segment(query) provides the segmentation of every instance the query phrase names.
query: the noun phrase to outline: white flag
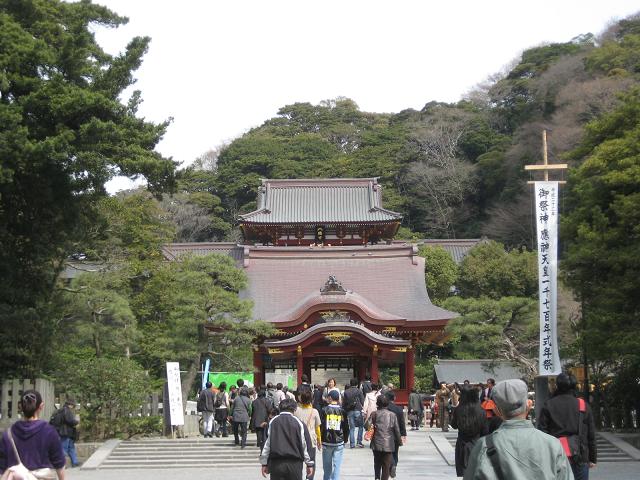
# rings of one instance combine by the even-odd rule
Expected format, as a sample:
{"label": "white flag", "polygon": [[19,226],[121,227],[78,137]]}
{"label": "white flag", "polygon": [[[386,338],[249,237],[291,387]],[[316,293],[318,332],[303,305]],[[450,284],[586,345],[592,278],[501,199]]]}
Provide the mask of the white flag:
{"label": "white flag", "polygon": [[167,362],[166,364],[169,398],[170,420],[172,426],[184,425],[184,414],[182,402],[182,396],[179,363],[177,362]]}
{"label": "white flag", "polygon": [[561,373],[561,368],[557,343],[557,256],[558,234],[558,182],[541,181],[535,183],[535,194],[537,227],[539,290],[539,321],[540,325],[539,348],[539,375],[544,376],[556,375]]}

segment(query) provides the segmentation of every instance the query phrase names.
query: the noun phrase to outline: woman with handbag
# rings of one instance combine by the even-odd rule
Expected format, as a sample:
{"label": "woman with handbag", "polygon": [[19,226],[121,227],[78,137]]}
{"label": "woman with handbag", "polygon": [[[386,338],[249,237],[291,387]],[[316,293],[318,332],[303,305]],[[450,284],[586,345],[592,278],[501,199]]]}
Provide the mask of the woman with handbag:
{"label": "woman with handbag", "polygon": [[0,470],[2,474],[1,480],[38,479],[64,480],[65,476],[64,466],[66,462],[60,438],[54,427],[47,422],[39,418],[44,406],[40,393],[35,390],[27,390],[21,395],[19,403],[23,419],[15,422],[3,435],[0,444]]}
{"label": "woman with handbag", "polygon": [[402,440],[396,414],[388,410],[389,400],[386,395],[381,395],[376,399],[378,409],[371,414],[371,422],[373,431],[371,441],[371,447],[373,451],[374,459],[374,478],[377,480],[388,480],[390,476],[391,468],[394,463],[393,455],[397,447],[401,445]]}
{"label": "woman with handbag", "polygon": [[362,412],[363,414],[364,425],[366,430],[368,430],[370,425],[370,417],[373,412],[376,411],[377,406],[376,402],[377,398],[380,394],[378,384],[374,383],[371,383],[371,391],[366,394]]}

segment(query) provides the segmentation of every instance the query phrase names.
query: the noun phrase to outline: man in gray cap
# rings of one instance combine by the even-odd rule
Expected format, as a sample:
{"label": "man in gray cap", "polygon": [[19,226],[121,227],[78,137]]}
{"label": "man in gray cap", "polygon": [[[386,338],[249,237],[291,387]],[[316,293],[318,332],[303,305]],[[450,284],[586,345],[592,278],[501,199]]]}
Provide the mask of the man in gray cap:
{"label": "man in gray cap", "polygon": [[464,476],[465,480],[477,479],[498,480],[525,479],[548,480],[574,480],[569,462],[559,441],[555,438],[536,429],[526,417],[529,409],[527,385],[521,380],[507,380],[497,383],[492,391],[492,396],[497,408],[497,414],[505,420],[500,428],[493,433],[479,439],[470,455],[469,463]]}

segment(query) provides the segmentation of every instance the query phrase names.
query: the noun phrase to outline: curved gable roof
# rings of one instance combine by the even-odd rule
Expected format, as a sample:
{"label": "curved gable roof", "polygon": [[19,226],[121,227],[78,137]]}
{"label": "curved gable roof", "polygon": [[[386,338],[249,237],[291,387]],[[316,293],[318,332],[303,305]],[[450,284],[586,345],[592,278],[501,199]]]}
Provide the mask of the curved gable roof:
{"label": "curved gable roof", "polygon": [[380,245],[365,247],[249,247],[245,250],[244,267],[249,280],[247,289],[241,295],[254,301],[253,318],[264,320],[282,318],[295,312],[307,302],[320,301],[311,297],[310,292],[318,292],[330,276],[335,276],[347,291],[356,293],[339,296],[342,298],[326,298],[326,303],[338,303],[346,300],[357,306],[361,303],[365,303],[372,317],[386,317],[390,321],[400,321],[404,324],[444,321],[454,318],[457,314],[434,305],[430,302],[426,288],[424,258],[417,256],[413,246]]}
{"label": "curved gable roof", "polygon": [[387,337],[374,332],[361,325],[351,322],[333,321],[315,325],[290,338],[281,340],[268,340],[264,342],[264,346],[269,348],[280,347],[287,347],[301,345],[315,335],[318,334],[334,332],[349,332],[358,334],[368,339],[371,343],[394,346],[407,346],[412,344],[410,340]]}

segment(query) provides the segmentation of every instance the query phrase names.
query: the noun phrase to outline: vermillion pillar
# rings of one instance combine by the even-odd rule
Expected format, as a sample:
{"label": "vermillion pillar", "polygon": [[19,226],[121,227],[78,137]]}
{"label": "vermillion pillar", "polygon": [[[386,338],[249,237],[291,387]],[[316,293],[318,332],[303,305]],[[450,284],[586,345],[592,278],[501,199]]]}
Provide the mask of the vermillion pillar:
{"label": "vermillion pillar", "polygon": [[265,384],[265,377],[263,363],[263,358],[261,352],[258,350],[254,350],[253,354],[254,376],[254,386],[258,387]]}
{"label": "vermillion pillar", "polygon": [[373,384],[374,383],[379,384],[378,360],[378,350],[377,345],[374,345],[374,346],[371,359],[371,369],[370,371]]}
{"label": "vermillion pillar", "polygon": [[297,364],[296,368],[297,372],[297,383],[296,387],[302,384],[302,376],[304,372],[304,358],[302,354],[302,347],[298,345],[297,350]]}
{"label": "vermillion pillar", "polygon": [[405,357],[405,365],[406,381],[407,389],[409,392],[414,388],[415,382],[415,370],[414,372],[415,356],[413,346],[409,346],[407,350]]}

